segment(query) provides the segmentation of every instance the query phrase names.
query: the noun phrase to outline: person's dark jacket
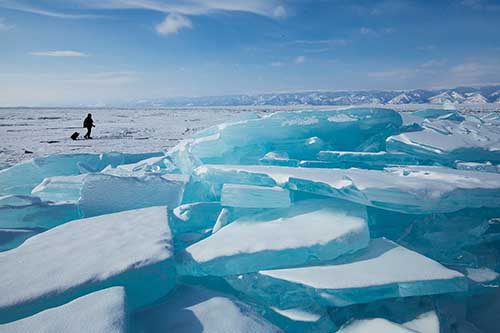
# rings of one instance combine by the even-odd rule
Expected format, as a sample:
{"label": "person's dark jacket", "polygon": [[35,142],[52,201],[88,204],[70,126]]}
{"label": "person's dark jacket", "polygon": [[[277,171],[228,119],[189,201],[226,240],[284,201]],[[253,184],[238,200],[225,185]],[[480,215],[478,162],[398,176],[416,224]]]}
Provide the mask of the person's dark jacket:
{"label": "person's dark jacket", "polygon": [[83,125],[84,128],[89,128],[93,127],[93,119],[89,117],[85,118]]}

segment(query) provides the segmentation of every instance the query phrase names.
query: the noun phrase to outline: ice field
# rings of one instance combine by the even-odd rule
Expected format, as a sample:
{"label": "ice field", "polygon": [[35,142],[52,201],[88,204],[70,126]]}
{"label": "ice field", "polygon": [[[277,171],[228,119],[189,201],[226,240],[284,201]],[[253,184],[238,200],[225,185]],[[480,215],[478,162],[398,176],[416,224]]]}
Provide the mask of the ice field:
{"label": "ice field", "polygon": [[96,122],[95,139],[71,141],[69,135],[80,127],[87,110],[2,109],[1,116],[0,200],[0,332],[86,332],[275,333],[496,333],[500,301],[500,113],[419,106],[400,110],[382,107],[314,108],[309,110],[252,108],[128,110],[120,109],[92,110]]}

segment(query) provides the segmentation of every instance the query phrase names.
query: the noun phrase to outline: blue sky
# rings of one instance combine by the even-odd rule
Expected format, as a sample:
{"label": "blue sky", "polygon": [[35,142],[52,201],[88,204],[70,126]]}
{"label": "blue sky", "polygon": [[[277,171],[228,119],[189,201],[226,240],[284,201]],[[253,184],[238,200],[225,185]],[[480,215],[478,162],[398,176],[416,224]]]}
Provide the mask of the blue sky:
{"label": "blue sky", "polygon": [[0,0],[0,105],[27,105],[89,103],[108,103],[145,98],[317,90],[395,89],[446,87],[500,83],[500,2],[484,0],[445,1],[267,0]]}

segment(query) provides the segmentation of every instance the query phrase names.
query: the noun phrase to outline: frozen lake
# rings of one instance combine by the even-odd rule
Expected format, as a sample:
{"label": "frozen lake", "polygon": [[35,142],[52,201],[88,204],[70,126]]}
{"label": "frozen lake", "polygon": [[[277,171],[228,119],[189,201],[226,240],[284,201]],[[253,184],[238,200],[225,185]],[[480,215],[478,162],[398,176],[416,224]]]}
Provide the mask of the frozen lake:
{"label": "frozen lake", "polygon": [[[118,151],[125,152],[144,152],[163,151],[174,145],[180,140],[204,128],[220,123],[238,120],[248,112],[254,112],[261,114],[284,110],[325,109],[345,108],[328,106],[317,107],[307,106],[251,106],[245,107],[135,109],[121,109],[49,108],[0,108],[0,169],[30,158],[59,153],[81,153]],[[77,130],[82,138],[86,131],[82,127],[83,119],[90,111],[97,127],[93,131],[93,140],[80,140],[74,141],[70,139],[71,134]],[[426,105],[385,106],[407,111],[429,107]],[[465,111],[472,112],[492,111],[491,107],[479,106],[469,106]]]}

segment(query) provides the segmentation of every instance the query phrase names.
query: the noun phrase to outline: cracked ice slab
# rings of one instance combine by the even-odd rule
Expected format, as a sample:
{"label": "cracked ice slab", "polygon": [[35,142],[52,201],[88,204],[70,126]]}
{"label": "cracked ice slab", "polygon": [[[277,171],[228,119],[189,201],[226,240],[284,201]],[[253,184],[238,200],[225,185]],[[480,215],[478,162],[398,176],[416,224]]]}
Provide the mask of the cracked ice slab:
{"label": "cracked ice slab", "polygon": [[428,295],[466,291],[468,287],[467,280],[461,273],[448,269],[437,262],[383,238],[371,240],[369,247],[354,254],[340,258],[332,263],[316,266],[308,266],[296,268],[269,270],[264,270],[257,273],[230,277],[225,278],[235,288],[254,297],[274,305],[284,308],[307,304],[314,301],[323,304],[337,306],[343,306],[359,303],[368,303],[380,299]]}
{"label": "cracked ice slab", "polygon": [[99,173],[70,176],[58,176],[45,178],[43,182],[33,189],[32,194],[47,200],[62,202],[69,202],[78,204],[84,216],[93,216],[127,210],[163,205],[174,208],[180,204],[189,177],[185,175],[149,175],[137,177],[117,176]]}
{"label": "cracked ice slab", "polygon": [[258,208],[280,208],[289,207],[291,204],[290,195],[289,191],[280,187],[268,187],[251,185],[231,184],[224,184],[221,194],[221,205],[229,207]]}
{"label": "cracked ice slab", "polygon": [[389,165],[413,165],[418,164],[416,159],[409,155],[402,153],[389,153],[384,151],[374,152],[332,151],[320,151],[317,156],[320,161],[330,162],[337,167],[345,168],[354,167],[362,167],[370,169],[383,167]]}
{"label": "cracked ice slab", "polygon": [[[0,254],[0,319],[0,323],[19,319],[51,307],[61,305],[75,298],[104,287],[123,284],[127,292],[128,304],[133,308],[147,304],[168,293],[175,283],[175,272],[171,234],[167,221],[166,207],[152,207],[73,221],[47,231],[33,237],[17,248]],[[147,288],[144,287],[144,279],[148,279]]]}
{"label": "cracked ice slab", "polygon": [[309,200],[295,203],[292,207],[285,209],[277,209],[250,216],[243,217],[225,226],[209,237],[190,246],[186,250],[187,254],[184,268],[190,275],[212,275],[223,276],[257,271],[264,269],[287,267],[336,258],[344,254],[354,252],[368,245],[369,237],[365,207],[338,200]]}
{"label": "cracked ice slab", "polygon": [[132,154],[112,152],[101,154],[65,154],[53,155],[41,158],[37,158],[21,163],[0,171],[0,195],[5,194],[29,194],[34,187],[40,183],[45,178],[55,176],[68,176],[91,172],[98,172],[108,165],[116,166],[122,164],[136,162],[143,159],[159,155],[159,153],[148,153]]}
{"label": "cracked ice slab", "polygon": [[0,228],[51,228],[71,220],[77,219],[82,217],[79,209],[74,203],[60,202],[62,203],[43,202],[39,200],[34,200],[30,203],[22,204],[21,203],[12,205],[10,204],[2,205],[0,202]]}
{"label": "cracked ice slab", "polygon": [[146,176],[140,177],[119,177],[101,174],[91,174],[86,177],[81,190],[81,196],[79,200],[79,204],[85,216],[92,216],[126,210],[163,205],[170,207],[177,207],[181,202],[185,187],[190,177],[183,175]]}
{"label": "cracked ice slab", "polygon": [[76,333],[80,332],[107,333],[126,333],[125,293],[123,287],[112,287],[83,296],[63,305],[43,311],[32,316],[9,323],[5,324],[0,324],[0,331],[13,333],[34,332],[72,332]]}
{"label": "cracked ice slab", "polygon": [[201,179],[216,183],[234,183],[270,186],[278,185],[285,188],[343,199],[365,205],[404,213],[419,214],[438,212],[451,212],[470,207],[500,207],[500,174],[458,170],[444,167],[422,166],[393,167],[382,170],[304,168],[269,166],[223,165],[204,165],[196,169],[196,175]]}
{"label": "cracked ice slab", "polygon": [[490,161],[494,163],[500,162],[500,129],[497,124],[488,124],[476,118],[468,117],[465,121],[458,123],[446,120],[441,120],[431,121],[427,120],[423,122],[423,130],[419,131],[404,133],[386,138],[387,150],[393,152],[403,152],[416,157],[416,158],[432,160],[442,164],[451,165],[456,160],[475,162]]}
{"label": "cracked ice slab", "polygon": [[134,331],[143,332],[167,332],[186,333],[201,332],[234,333],[279,333],[283,331],[262,317],[248,305],[229,296],[199,287],[187,286],[181,286],[167,301],[135,312],[132,317]]}
{"label": "cracked ice slab", "polygon": [[[197,157],[207,163],[219,163],[231,161],[235,163],[257,161],[266,153],[273,150],[285,150],[292,156],[300,156],[309,146],[316,147],[315,152],[325,148],[322,143],[334,143],[338,149],[354,149],[368,137],[375,134],[385,133],[389,135],[402,124],[401,116],[393,110],[376,108],[352,108],[341,110],[283,112],[277,112],[260,118],[220,125],[205,132],[205,136],[196,138],[189,143],[189,150]],[[285,144],[299,140],[312,140],[317,142],[304,145]]]}

